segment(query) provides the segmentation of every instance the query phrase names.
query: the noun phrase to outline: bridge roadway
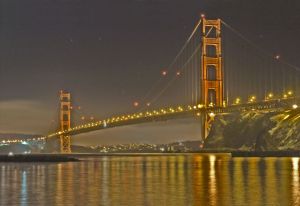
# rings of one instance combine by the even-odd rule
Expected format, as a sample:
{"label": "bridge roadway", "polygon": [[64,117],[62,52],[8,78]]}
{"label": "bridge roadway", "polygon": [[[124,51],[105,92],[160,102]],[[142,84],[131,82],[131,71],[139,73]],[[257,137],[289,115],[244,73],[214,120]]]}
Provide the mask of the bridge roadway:
{"label": "bridge roadway", "polygon": [[163,121],[175,119],[206,115],[214,115],[222,113],[230,113],[240,111],[260,110],[279,109],[291,109],[296,106],[300,102],[300,98],[294,98],[278,99],[270,100],[266,101],[243,104],[232,105],[225,107],[213,107],[205,108],[201,105],[191,105],[183,107],[183,106],[172,107],[156,110],[131,114],[122,115],[105,119],[106,120],[92,122],[77,126],[73,127],[69,130],[56,132],[45,137],[46,138],[51,138],[58,137],[61,135],[69,135],[73,136],[78,134],[85,133],[93,131],[106,129],[123,126],[139,124],[143,123]]}

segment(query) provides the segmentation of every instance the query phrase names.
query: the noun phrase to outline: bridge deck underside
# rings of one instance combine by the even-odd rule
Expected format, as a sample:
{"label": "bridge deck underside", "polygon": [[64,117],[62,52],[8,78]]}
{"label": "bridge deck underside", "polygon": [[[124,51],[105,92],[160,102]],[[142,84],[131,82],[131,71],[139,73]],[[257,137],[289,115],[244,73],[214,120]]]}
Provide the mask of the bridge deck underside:
{"label": "bridge deck underside", "polygon": [[100,130],[124,126],[135,125],[144,123],[148,123],[162,121],[199,116],[212,113],[215,114],[227,113],[236,112],[241,112],[255,110],[285,109],[290,109],[294,103],[299,103],[299,99],[292,98],[294,99],[271,100],[262,102],[235,105],[224,107],[202,108],[198,106],[188,106],[187,108],[181,109],[164,110],[158,114],[154,115],[147,115],[147,113],[143,113],[133,118],[129,118],[125,120],[118,120],[109,119],[97,122],[92,122],[84,125],[80,125],[72,128],[68,131],[52,134],[48,136],[48,138],[57,137],[61,135],[69,135],[73,136],[79,134]]}

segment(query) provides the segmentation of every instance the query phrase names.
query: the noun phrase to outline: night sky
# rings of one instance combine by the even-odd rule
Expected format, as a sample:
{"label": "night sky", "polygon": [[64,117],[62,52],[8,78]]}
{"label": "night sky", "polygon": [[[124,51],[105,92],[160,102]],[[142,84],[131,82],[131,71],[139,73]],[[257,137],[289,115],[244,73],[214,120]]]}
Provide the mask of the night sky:
{"label": "night sky", "polygon": [[[300,2],[296,0],[185,0],[25,0],[0,0],[0,55],[1,59],[0,78],[0,133],[16,133],[45,134],[54,128],[52,120],[57,120],[58,110],[58,93],[61,88],[71,91],[74,98],[75,104],[82,106],[84,112],[101,119],[111,114],[127,112],[134,110],[132,103],[142,97],[160,77],[161,70],[169,64],[182,46],[198,20],[201,13],[205,13],[208,18],[221,18],[256,43],[273,53],[278,53],[287,60],[300,67],[299,49],[300,43]],[[186,121],[180,120],[161,124],[149,124],[138,126],[133,126],[85,134],[75,138],[76,142],[85,144],[127,142],[164,142],[182,139],[198,139],[200,126],[196,121]]]}

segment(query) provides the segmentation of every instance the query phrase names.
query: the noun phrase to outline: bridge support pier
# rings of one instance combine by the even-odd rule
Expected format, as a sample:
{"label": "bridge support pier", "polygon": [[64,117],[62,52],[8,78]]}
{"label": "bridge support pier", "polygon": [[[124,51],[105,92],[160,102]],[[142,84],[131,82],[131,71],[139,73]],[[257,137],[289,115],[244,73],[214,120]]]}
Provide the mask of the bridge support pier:
{"label": "bridge support pier", "polygon": [[71,136],[61,135],[60,138],[60,152],[63,153],[71,153]]}
{"label": "bridge support pier", "polygon": [[205,140],[208,136],[211,130],[212,124],[214,120],[215,115],[214,113],[210,113],[208,114],[206,113],[201,116],[201,123],[202,131],[201,129],[202,133],[201,136],[202,140]]}
{"label": "bridge support pier", "polygon": [[[69,92],[61,91],[60,94],[60,130],[62,133],[69,130],[71,127],[71,95]],[[60,135],[60,149],[61,153],[71,153],[71,138],[69,135],[65,135],[64,134]]]}

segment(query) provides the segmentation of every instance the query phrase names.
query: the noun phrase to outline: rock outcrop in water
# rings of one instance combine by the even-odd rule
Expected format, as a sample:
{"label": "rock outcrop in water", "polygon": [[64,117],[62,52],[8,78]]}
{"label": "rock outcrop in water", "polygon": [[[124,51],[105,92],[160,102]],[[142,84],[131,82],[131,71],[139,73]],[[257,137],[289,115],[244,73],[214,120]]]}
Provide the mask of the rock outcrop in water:
{"label": "rock outcrop in water", "polygon": [[213,123],[211,131],[208,137],[205,141],[205,149],[223,149],[234,150],[257,151],[266,151],[289,150],[300,150],[300,109],[297,110],[273,111],[252,111],[231,113],[229,114],[218,115]]}

